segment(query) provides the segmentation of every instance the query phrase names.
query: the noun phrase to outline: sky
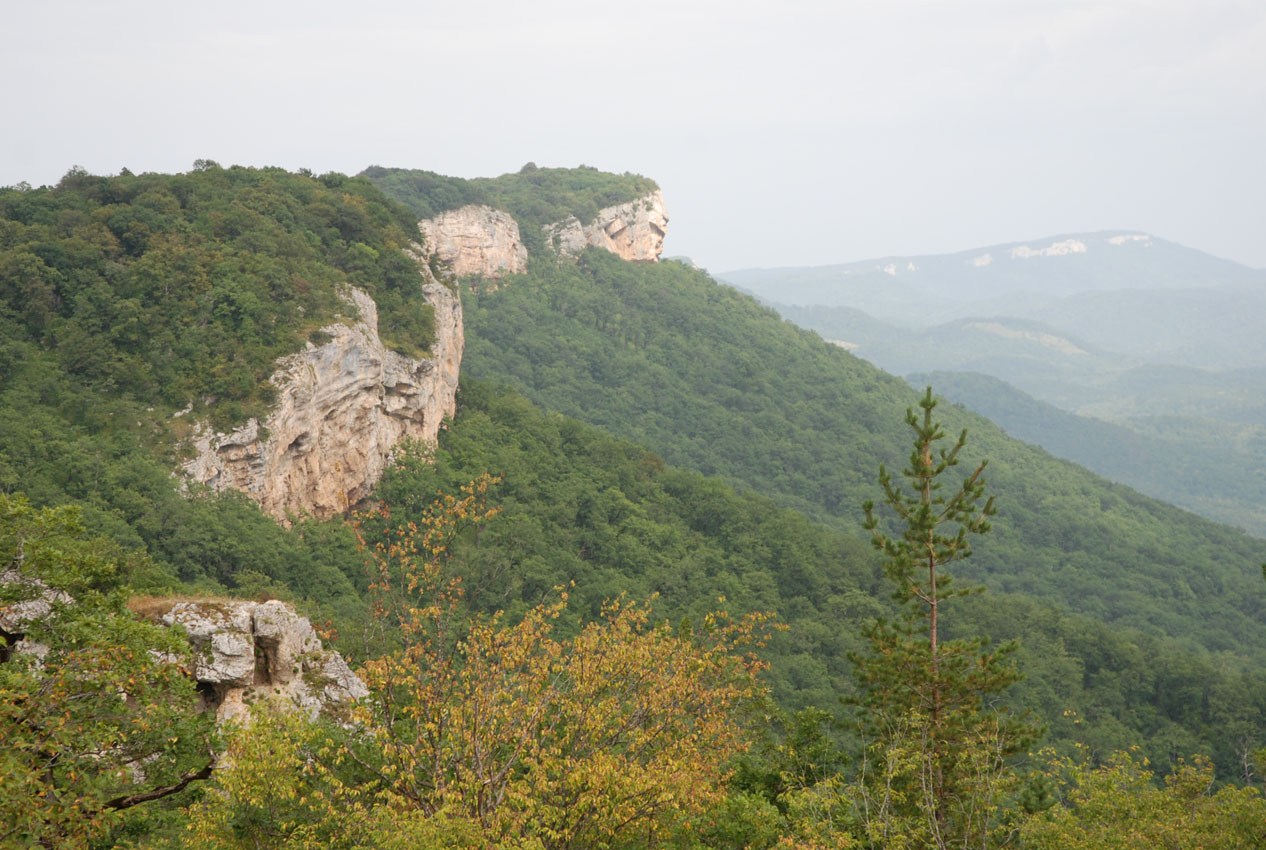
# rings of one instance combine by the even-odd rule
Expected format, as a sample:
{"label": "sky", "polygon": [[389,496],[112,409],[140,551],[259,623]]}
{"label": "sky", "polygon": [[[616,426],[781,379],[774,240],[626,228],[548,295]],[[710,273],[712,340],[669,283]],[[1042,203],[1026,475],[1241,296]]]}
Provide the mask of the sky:
{"label": "sky", "polygon": [[189,170],[195,160],[355,173],[374,163],[474,178],[516,171],[529,160],[540,166],[591,166],[652,176],[663,190],[671,219],[666,254],[687,256],[711,270],[838,263],[891,255],[940,253],[1077,231],[1136,229],[1256,267],[1266,267],[1266,3],[1187,0],[859,2],[814,0],[604,3],[551,0],[221,2],[4,0],[5,48],[0,53],[0,185],[54,183],[73,165],[98,173]]}

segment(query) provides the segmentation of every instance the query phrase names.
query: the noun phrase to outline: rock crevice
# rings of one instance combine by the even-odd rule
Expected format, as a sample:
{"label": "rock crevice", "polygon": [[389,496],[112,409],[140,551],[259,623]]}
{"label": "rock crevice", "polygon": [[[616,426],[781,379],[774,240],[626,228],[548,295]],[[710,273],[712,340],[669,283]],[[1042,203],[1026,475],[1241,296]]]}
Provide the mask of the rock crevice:
{"label": "rock crevice", "polygon": [[297,614],[289,605],[276,600],[265,602],[233,601],[175,601],[161,619],[166,626],[182,625],[194,650],[195,666],[193,673],[206,710],[216,712],[218,722],[247,719],[251,703],[266,699],[277,699],[311,715],[340,711],[369,692],[338,653],[324,648],[309,621]]}

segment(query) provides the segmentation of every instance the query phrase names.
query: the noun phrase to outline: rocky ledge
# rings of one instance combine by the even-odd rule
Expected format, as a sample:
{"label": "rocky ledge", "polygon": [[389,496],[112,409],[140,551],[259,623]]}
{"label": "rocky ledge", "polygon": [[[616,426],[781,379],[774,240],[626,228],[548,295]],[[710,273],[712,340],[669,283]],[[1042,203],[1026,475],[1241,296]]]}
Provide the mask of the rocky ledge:
{"label": "rocky ledge", "polygon": [[656,191],[630,202],[602,209],[591,223],[583,224],[573,216],[544,228],[546,239],[562,256],[576,256],[588,245],[611,251],[627,261],[657,261],[662,253],[668,218],[661,190]]}
{"label": "rocky ledge", "polygon": [[338,653],[324,648],[308,620],[281,601],[261,602],[237,601],[178,601],[158,617],[166,626],[183,626],[194,649],[196,679],[204,710],[215,711],[219,722],[246,719],[251,704],[268,699],[279,701],[314,716],[320,713],[338,714],[352,702],[369,694],[366,688]]}
{"label": "rocky ledge", "polygon": [[[493,278],[527,271],[527,253],[521,241],[518,225],[508,213],[483,205],[469,205],[419,222],[418,226],[426,244],[427,260],[438,259],[456,276],[478,275]],[[607,250],[627,261],[659,261],[669,220],[661,191],[657,190],[633,201],[604,208],[587,225],[574,216],[543,227],[546,243],[561,256],[575,257],[588,245]]]}

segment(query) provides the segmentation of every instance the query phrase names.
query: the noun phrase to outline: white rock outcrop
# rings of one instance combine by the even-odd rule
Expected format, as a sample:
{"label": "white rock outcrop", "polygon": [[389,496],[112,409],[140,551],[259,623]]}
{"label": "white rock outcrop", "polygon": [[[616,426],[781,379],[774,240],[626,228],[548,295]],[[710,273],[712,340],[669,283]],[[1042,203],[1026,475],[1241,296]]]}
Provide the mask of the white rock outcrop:
{"label": "white rock outcrop", "polygon": [[585,226],[574,216],[545,227],[545,240],[564,256],[576,256],[588,245],[611,251],[627,261],[657,261],[661,255],[668,222],[668,217],[661,190],[656,191],[630,202],[602,209],[593,221]]}
{"label": "white rock outcrop", "polygon": [[47,645],[27,638],[25,634],[30,624],[49,617],[57,606],[69,604],[74,600],[63,591],[53,589],[38,579],[23,575],[19,569],[10,568],[0,572],[0,586],[19,586],[26,589],[18,600],[0,608],[0,662],[12,654],[32,656],[36,659],[43,659],[49,650]]}
{"label": "white rock outcrop", "polygon": [[278,700],[314,716],[321,712],[337,713],[369,692],[338,653],[324,648],[309,621],[296,613],[289,605],[279,601],[258,602],[209,600],[176,602],[160,617],[165,626],[183,625],[194,651],[195,667],[193,673],[203,697],[205,710],[215,710],[219,722],[247,719],[251,704],[265,699]]}
{"label": "white rock outcrop", "polygon": [[483,205],[468,205],[419,222],[418,227],[425,240],[426,250],[443,261],[456,276],[481,275],[485,277],[494,277],[526,271],[528,254],[521,241],[518,224],[508,213]]}
{"label": "white rock outcrop", "polygon": [[379,337],[376,305],[366,293],[352,288],[346,298],[356,306],[359,318],[322,327],[330,340],[281,359],[270,380],[278,390],[276,406],[263,423],[254,420],[226,435],[201,426],[194,435],[195,457],[182,467],[189,478],[218,490],[237,489],[254,499],[266,513],[284,523],[291,515],[309,514],[322,519],[348,510],[366,497],[390,461],[394,447],[405,437],[434,443],[444,418],[453,416],[464,338],[459,296],[440,283],[421,264],[423,293],[435,312],[435,338],[431,359],[415,360],[386,349]]}

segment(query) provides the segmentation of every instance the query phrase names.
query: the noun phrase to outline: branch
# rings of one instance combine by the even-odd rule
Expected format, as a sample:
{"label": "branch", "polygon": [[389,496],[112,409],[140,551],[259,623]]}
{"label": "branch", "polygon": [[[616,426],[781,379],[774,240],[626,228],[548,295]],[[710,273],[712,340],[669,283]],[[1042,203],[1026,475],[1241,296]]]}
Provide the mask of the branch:
{"label": "branch", "polygon": [[107,801],[101,807],[106,810],[123,810],[139,804],[163,798],[178,793],[194,781],[211,778],[218,759],[213,754],[211,760],[201,769],[188,771],[174,784],[157,788],[144,793],[117,797]]}

